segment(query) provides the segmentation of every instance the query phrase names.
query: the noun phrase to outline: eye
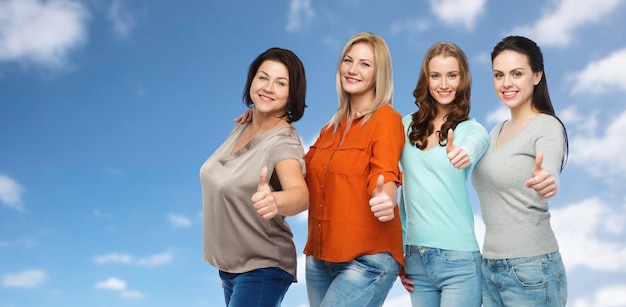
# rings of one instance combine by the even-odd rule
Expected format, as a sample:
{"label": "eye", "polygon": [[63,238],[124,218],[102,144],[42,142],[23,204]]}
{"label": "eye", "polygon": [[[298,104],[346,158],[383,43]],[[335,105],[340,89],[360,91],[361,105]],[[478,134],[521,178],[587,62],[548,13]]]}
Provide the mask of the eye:
{"label": "eye", "polygon": [[458,74],[454,73],[455,74],[450,74],[447,76],[451,79],[456,79],[458,76]]}
{"label": "eye", "polygon": [[516,77],[521,77],[522,75],[522,73],[518,71],[514,71],[516,72],[513,72],[513,76]]}
{"label": "eye", "polygon": [[283,87],[287,86],[287,83],[283,81],[279,81],[275,82],[280,86]]}
{"label": "eye", "polygon": [[494,78],[496,79],[500,79],[503,78],[503,74],[500,72],[495,72],[494,74]]}
{"label": "eye", "polygon": [[347,64],[351,64],[352,62],[352,60],[348,58],[346,58],[342,61]]}
{"label": "eye", "polygon": [[261,74],[258,78],[258,79],[263,80],[268,80],[268,78],[266,76],[262,75]]}
{"label": "eye", "polygon": [[372,66],[368,63],[365,63],[365,62],[361,64],[362,66],[366,67],[370,67]]}
{"label": "eye", "polygon": [[439,79],[440,75],[438,74],[431,74],[430,77],[432,79]]}

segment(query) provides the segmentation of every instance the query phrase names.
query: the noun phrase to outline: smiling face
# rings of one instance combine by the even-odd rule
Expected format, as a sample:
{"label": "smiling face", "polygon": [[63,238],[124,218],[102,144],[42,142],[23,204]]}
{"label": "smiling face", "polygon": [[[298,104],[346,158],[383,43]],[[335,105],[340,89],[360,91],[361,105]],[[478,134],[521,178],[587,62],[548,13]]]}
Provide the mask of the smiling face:
{"label": "smiling face", "polygon": [[455,57],[445,56],[436,56],[429,61],[428,68],[428,79],[429,93],[437,102],[439,107],[445,107],[454,102],[460,81],[460,70],[458,62]]}
{"label": "smiling face", "polygon": [[374,57],[374,52],[371,46],[365,43],[356,43],[347,51],[340,66],[341,83],[344,91],[353,96],[360,95],[369,94],[373,95],[375,87],[375,73],[376,65]]}
{"label": "smiling face", "polygon": [[494,81],[494,88],[499,99],[510,109],[516,109],[522,107],[530,107],[535,86],[538,84],[542,76],[542,72],[533,72],[531,68],[526,55],[512,50],[504,50],[495,57],[492,62]]}
{"label": "smiling face", "polygon": [[289,76],[287,68],[284,64],[271,60],[267,60],[261,64],[251,83],[250,90],[250,96],[255,106],[255,110],[262,113],[282,115],[288,102],[289,94]]}

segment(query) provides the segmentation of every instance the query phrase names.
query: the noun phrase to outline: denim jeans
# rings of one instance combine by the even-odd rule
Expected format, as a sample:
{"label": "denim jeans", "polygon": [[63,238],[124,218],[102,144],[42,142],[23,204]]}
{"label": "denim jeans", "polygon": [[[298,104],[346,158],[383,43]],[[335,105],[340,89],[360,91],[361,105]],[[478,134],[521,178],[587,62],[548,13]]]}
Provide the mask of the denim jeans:
{"label": "denim jeans", "polygon": [[482,264],[483,284],[483,303],[485,307],[500,306],[565,306],[567,298],[567,283],[564,265],[559,251],[553,253],[539,256],[494,260],[485,259]]}
{"label": "denim jeans", "polygon": [[306,280],[309,302],[311,307],[322,306],[326,307],[335,306],[381,306],[399,273],[400,265],[389,253],[377,253],[377,254],[361,256],[352,261],[346,262],[328,262],[316,259],[311,256],[306,256]]}
{"label": "denim jeans", "polygon": [[446,250],[421,246],[406,245],[405,264],[406,277],[412,281],[414,290],[410,294],[412,306],[447,306],[481,306],[481,256],[480,252]]}
{"label": "denim jeans", "polygon": [[293,276],[285,271],[277,267],[270,267],[268,268],[262,268],[243,273],[230,273],[219,270],[219,274],[222,281],[225,300],[227,307],[242,307],[255,306],[259,307],[274,306],[279,307],[286,292],[294,280]]}

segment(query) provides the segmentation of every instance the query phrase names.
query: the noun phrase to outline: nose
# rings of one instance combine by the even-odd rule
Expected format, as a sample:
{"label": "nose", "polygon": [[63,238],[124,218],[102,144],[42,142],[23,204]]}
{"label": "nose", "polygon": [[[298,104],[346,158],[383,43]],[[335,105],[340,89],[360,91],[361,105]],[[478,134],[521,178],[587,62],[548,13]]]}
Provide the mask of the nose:
{"label": "nose", "polygon": [[264,91],[268,93],[272,93],[273,91],[273,83],[271,82],[267,82],[263,88]]}
{"label": "nose", "polygon": [[506,87],[510,87],[512,83],[511,82],[511,81],[510,77],[505,75],[503,78],[502,83],[503,87],[508,88]]}
{"label": "nose", "polygon": [[445,89],[446,87],[447,89],[448,85],[446,79],[447,78],[441,78],[441,82],[440,87]]}
{"label": "nose", "polygon": [[353,63],[349,65],[348,69],[348,73],[352,75],[356,74],[356,65],[357,64]]}

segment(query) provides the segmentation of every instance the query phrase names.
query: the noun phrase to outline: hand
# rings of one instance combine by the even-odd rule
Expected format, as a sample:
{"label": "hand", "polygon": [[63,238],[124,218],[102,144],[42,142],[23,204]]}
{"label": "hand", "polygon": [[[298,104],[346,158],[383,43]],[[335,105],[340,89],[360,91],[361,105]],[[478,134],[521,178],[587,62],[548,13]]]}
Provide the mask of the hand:
{"label": "hand", "polygon": [[259,178],[259,182],[257,192],[253,194],[251,198],[253,205],[257,212],[263,219],[268,220],[274,217],[278,214],[278,209],[277,205],[276,200],[267,181],[267,176],[268,170],[265,165],[261,170]]}
{"label": "hand", "polygon": [[458,169],[463,169],[467,167],[471,164],[470,159],[466,152],[460,147],[453,145],[454,139],[454,134],[452,129],[449,129],[448,131],[446,149],[447,156],[453,166]]}
{"label": "hand", "polygon": [[383,190],[384,182],[384,178],[382,174],[378,177],[375,190],[372,197],[369,201],[370,207],[371,205],[371,210],[380,222],[384,222],[391,221],[394,217],[394,211],[395,203],[391,199],[387,193]]}
{"label": "hand", "polygon": [[253,112],[252,113],[252,108],[249,108],[245,111],[239,116],[232,120],[235,122],[242,123],[249,122],[252,120],[252,116]]}
{"label": "hand", "polygon": [[413,292],[414,288],[413,286],[413,282],[404,275],[400,275],[400,277],[403,287],[409,292]]}
{"label": "hand", "polygon": [[532,174],[533,177],[529,179],[525,182],[526,187],[534,189],[541,197],[545,198],[549,198],[555,196],[557,192],[557,189],[554,177],[548,172],[542,168],[543,154],[539,152],[536,157],[534,166]]}

